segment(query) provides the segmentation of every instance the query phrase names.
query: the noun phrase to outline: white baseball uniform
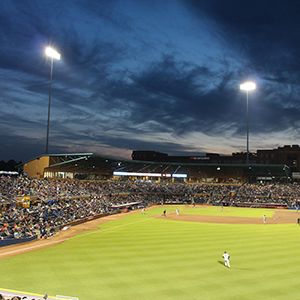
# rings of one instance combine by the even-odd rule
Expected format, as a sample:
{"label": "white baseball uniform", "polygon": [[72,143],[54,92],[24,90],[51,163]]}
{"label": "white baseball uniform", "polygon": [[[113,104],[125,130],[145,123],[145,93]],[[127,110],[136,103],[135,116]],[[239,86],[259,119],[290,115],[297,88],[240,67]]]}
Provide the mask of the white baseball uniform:
{"label": "white baseball uniform", "polygon": [[227,267],[230,268],[230,264],[229,261],[230,255],[228,253],[224,252],[223,256],[221,257],[223,257],[225,262],[225,266],[229,266]]}

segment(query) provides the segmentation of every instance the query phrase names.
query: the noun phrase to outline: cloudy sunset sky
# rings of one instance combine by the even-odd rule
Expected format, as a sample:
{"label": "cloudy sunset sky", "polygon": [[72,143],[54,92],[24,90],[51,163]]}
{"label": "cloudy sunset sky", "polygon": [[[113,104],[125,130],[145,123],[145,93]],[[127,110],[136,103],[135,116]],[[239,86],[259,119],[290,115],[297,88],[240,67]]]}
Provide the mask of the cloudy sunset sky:
{"label": "cloudy sunset sky", "polygon": [[207,152],[229,154],[246,150],[246,92],[240,90],[240,84],[251,80],[257,84],[256,90],[249,92],[250,151],[275,148],[285,145],[300,144],[300,1],[262,0],[245,1],[235,0],[68,0],[7,0],[0,3],[0,160],[24,161],[45,153],[50,79],[50,60],[45,54],[45,48],[50,45],[61,54],[61,60],[54,60],[51,106],[49,153],[80,153],[85,152],[129,158],[133,150],[152,150],[175,155],[200,155]]}

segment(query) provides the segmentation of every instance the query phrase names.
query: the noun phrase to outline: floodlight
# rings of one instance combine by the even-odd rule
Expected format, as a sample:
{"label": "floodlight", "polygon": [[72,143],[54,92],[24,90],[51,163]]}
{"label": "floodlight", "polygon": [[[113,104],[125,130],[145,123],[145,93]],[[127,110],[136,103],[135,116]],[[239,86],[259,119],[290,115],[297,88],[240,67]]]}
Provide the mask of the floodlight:
{"label": "floodlight", "polygon": [[60,56],[61,56],[58,52],[53,49],[49,47],[47,47],[45,53],[46,51],[46,55],[56,59],[59,60],[60,60]]}
{"label": "floodlight", "polygon": [[240,85],[240,89],[243,90],[245,90],[247,93],[247,164],[249,164],[249,116],[248,99],[248,93],[251,89],[252,90],[256,89],[256,84],[252,82],[247,82],[245,83]]}
{"label": "floodlight", "polygon": [[252,82],[247,82],[245,83],[240,85],[240,89],[243,90],[248,90],[246,91],[251,90],[257,89],[256,88],[256,84]]}

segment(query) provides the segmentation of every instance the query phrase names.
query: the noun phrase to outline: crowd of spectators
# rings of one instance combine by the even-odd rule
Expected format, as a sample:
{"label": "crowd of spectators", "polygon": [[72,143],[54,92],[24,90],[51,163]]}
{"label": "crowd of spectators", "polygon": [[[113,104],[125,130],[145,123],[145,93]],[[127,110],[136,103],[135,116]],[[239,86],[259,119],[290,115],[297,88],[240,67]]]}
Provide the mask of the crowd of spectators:
{"label": "crowd of spectators", "polygon": [[[230,184],[196,184],[159,182],[90,181],[76,180],[32,179],[24,177],[17,177],[1,176],[0,181],[0,227],[0,238],[17,238],[24,237],[28,238],[37,235],[42,238],[46,238],[74,221],[91,218],[100,215],[117,213],[121,210],[117,207],[124,206],[130,203],[137,203],[138,205],[129,208],[145,207],[151,204],[164,203],[210,203],[214,205],[257,206],[261,204],[267,204],[291,206],[297,206],[300,198],[300,186],[296,184],[285,185],[281,184],[252,184],[246,183],[242,185]],[[30,198],[29,205],[21,201]]]}
{"label": "crowd of spectators", "polygon": [[86,198],[58,198],[51,200],[34,201],[30,207],[21,207],[15,202],[10,203],[1,209],[0,218],[0,237],[5,238],[10,238],[31,237],[37,234],[40,238],[45,238],[54,234],[57,230],[62,229],[65,224],[69,224],[76,220],[79,220],[95,216],[95,215],[112,213],[114,211],[112,208],[113,203],[108,196],[103,196],[99,197],[93,196]]}
{"label": "crowd of spectators", "polygon": [[20,296],[4,297],[1,293],[0,296],[0,300],[41,300],[39,299],[44,300],[45,300],[49,297],[48,296],[47,294],[41,298],[30,298],[32,297],[28,298],[27,296]]}
{"label": "crowd of spectators", "polygon": [[300,197],[300,187],[298,183],[290,184],[277,184],[273,183],[267,184],[260,184],[262,183],[253,184],[245,183],[239,190],[238,195],[242,196],[245,195],[259,196],[276,198],[277,197]]}
{"label": "crowd of spectators", "polygon": [[300,204],[300,187],[298,183],[290,184],[261,183],[252,184],[245,183],[233,192],[233,190],[226,195],[221,196],[211,200],[211,203],[218,205],[222,205],[222,204],[238,206],[261,207],[298,207]]}

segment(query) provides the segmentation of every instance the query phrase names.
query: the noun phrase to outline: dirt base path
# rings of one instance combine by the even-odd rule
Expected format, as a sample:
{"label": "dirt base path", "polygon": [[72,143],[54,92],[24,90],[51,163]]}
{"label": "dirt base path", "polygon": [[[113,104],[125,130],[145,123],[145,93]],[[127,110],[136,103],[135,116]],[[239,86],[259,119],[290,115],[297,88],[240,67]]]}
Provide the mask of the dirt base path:
{"label": "dirt base path", "polygon": [[[40,249],[57,245],[80,233],[94,230],[98,230],[97,226],[114,219],[119,219],[126,215],[140,212],[137,210],[131,212],[112,215],[90,221],[71,227],[66,230],[62,230],[54,236],[45,240],[36,240],[26,243],[8,246],[4,247],[0,247],[0,259]],[[175,211],[167,214],[167,219],[172,220],[194,222],[214,223],[237,224],[263,224],[263,218],[254,218],[232,217],[228,215],[230,208],[224,208],[224,216],[214,216],[196,215],[182,214],[176,215]],[[267,218],[267,224],[282,224],[297,223],[297,219],[300,218],[300,213],[295,211],[279,210],[275,210],[272,217]],[[165,218],[159,214],[156,218]]]}
{"label": "dirt base path", "polygon": [[[194,222],[212,223],[235,224],[264,224],[263,220],[263,216],[260,218],[235,217],[230,216],[228,213],[230,213],[230,208],[223,209],[224,216],[211,216],[203,215],[181,214],[177,215],[175,211],[168,213],[166,218],[172,220]],[[272,210],[274,212],[272,217],[267,217],[266,224],[293,224],[291,223],[297,224],[297,219],[300,218],[300,212],[293,211],[287,210]],[[160,216],[158,217],[162,219],[166,217]]]}

